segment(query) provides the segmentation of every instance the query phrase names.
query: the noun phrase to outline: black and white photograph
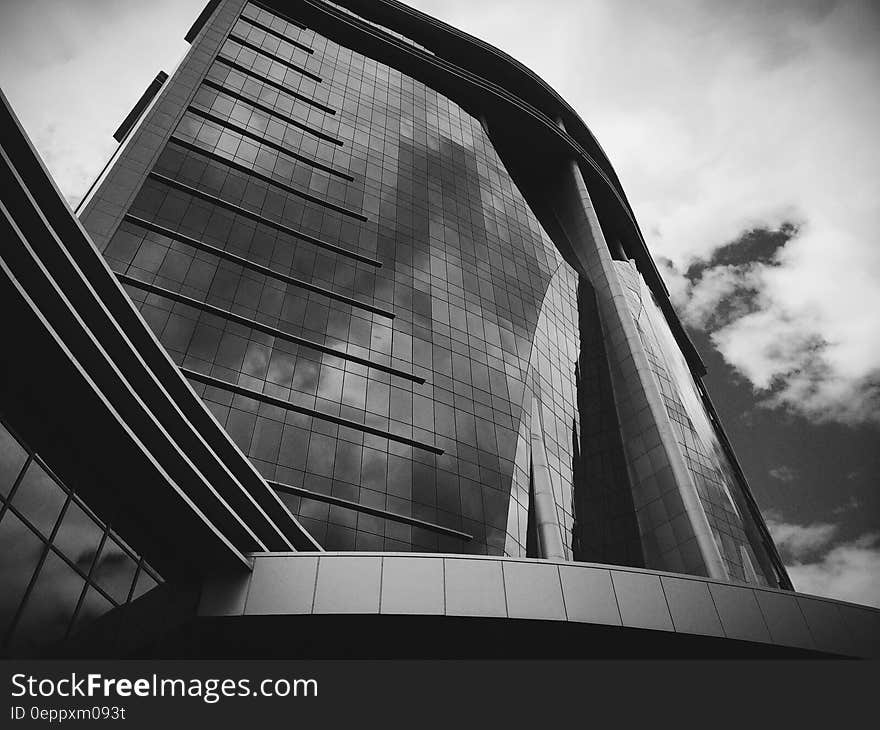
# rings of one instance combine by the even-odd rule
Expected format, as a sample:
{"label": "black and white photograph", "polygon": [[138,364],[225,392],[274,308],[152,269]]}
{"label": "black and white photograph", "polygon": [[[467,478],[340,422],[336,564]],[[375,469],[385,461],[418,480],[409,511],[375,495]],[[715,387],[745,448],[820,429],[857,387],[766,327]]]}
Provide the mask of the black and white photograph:
{"label": "black and white photograph", "polygon": [[424,709],[491,674],[509,699],[530,686],[535,709],[569,686],[651,675],[677,689],[714,666],[746,684],[715,678],[719,699],[770,691],[776,670],[864,673],[880,649],[880,3],[854,0],[0,0],[0,226],[0,645],[10,727],[71,722],[153,727],[159,724],[277,727],[275,713],[353,712],[354,697],[394,685]]}

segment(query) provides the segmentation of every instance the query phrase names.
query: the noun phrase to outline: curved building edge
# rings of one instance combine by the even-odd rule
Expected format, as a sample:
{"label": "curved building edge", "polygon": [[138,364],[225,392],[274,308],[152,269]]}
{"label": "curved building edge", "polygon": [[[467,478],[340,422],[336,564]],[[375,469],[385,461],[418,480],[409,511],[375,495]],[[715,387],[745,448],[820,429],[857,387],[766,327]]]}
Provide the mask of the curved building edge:
{"label": "curved building edge", "polygon": [[678,574],[587,563],[441,554],[344,553],[263,553],[253,555],[253,571],[204,581],[198,589],[165,586],[97,621],[90,630],[55,651],[61,656],[206,657],[213,656],[331,658],[739,658],[880,657],[880,610],[826,598]]}

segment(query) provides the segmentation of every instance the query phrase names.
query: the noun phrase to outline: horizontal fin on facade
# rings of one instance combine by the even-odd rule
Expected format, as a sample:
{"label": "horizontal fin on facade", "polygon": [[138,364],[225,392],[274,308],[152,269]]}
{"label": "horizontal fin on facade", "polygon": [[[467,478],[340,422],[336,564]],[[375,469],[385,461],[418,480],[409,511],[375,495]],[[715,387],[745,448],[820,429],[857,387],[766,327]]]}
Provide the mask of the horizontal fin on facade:
{"label": "horizontal fin on facade", "polygon": [[113,135],[114,139],[118,142],[122,142],[140,118],[144,111],[149,105],[168,78],[168,74],[163,71],[159,71],[155,78],[144,92],[130,112],[123,121]]}
{"label": "horizontal fin on facade", "polygon": [[296,153],[273,141],[219,116],[194,106],[190,106],[187,111],[251,139],[306,164],[353,183],[354,179],[350,174],[334,169],[315,160]]}
{"label": "horizontal fin on facade", "polygon": [[343,146],[344,142],[340,139],[297,121],[280,113],[274,109],[224,86],[210,79],[204,79],[202,84],[218,91],[230,97],[245,103],[292,126],[294,126],[310,134],[338,146]]}
{"label": "horizontal fin on facade", "polygon": [[395,319],[395,314],[389,310],[332,291],[313,283],[284,274],[250,260],[165,227],[129,213],[125,215],[124,220],[139,227],[154,232],[212,255],[287,284],[313,292],[356,308],[364,310],[391,319]]}
{"label": "horizontal fin on facade", "polygon": [[423,385],[426,379],[408,372],[339,350],[321,343],[300,336],[285,332],[279,329],[242,316],[221,308],[146,282],[124,274],[117,274],[119,280],[123,283],[153,294],[161,296],[184,305],[189,306],[271,336],[280,339],[374,369]]}
{"label": "horizontal fin on facade", "polygon": [[[310,54],[314,54],[314,49],[291,38],[283,33],[264,24],[255,19],[242,14],[239,19],[244,21],[256,28],[287,42],[296,47]],[[294,22],[291,23],[301,29],[305,29],[301,26]]]}
{"label": "horizontal fin on facade", "polygon": [[319,109],[328,114],[335,115],[337,111],[315,100],[305,96],[287,86],[266,78],[254,74],[251,70],[236,62],[223,56],[218,56],[215,60],[235,70],[259,81]]}
{"label": "horizontal fin on facade", "polygon": [[268,484],[278,491],[319,501],[378,517],[427,530],[455,538],[471,541],[474,536],[447,527],[408,516],[358,503],[353,501],[334,496],[324,494],[303,488],[285,484],[271,480],[267,480]]}
{"label": "horizontal fin on facade", "polygon": [[[264,3],[257,0],[250,0],[246,3],[242,13],[243,16],[250,17],[246,15],[249,12],[253,13],[253,7],[264,11],[268,13],[276,14],[278,11],[273,10]],[[296,27],[302,30],[306,30],[307,26],[301,23],[301,22],[285,16],[284,19],[287,23]]]}
{"label": "horizontal fin on facade", "polygon": [[181,371],[186,377],[208,385],[291,411],[323,420],[411,446],[439,455],[443,454],[444,450],[431,444],[426,443],[351,420],[313,409],[297,405],[284,400],[264,394],[181,366]]}
{"label": "horizontal fin on facade", "polygon": [[321,240],[285,225],[264,217],[260,214],[242,207],[201,190],[159,173],[151,172],[149,177],[176,189],[250,219],[258,223],[264,224],[276,230],[324,249],[376,267],[381,267],[382,263],[377,260]]}
{"label": "horizontal fin on facade", "polygon": [[309,71],[286,60],[275,56],[259,46],[248,41],[232,33],[229,37],[230,40],[246,48],[288,68],[304,76],[313,80],[317,83],[322,83],[323,79],[319,76]]}
{"label": "horizontal fin on facade", "polygon": [[291,194],[353,218],[366,222],[368,218],[362,214],[322,199],[286,184],[246,166],[242,165],[214,152],[209,151],[197,145],[172,135],[170,141],[185,148],[228,166],[231,168],[279,188]]}

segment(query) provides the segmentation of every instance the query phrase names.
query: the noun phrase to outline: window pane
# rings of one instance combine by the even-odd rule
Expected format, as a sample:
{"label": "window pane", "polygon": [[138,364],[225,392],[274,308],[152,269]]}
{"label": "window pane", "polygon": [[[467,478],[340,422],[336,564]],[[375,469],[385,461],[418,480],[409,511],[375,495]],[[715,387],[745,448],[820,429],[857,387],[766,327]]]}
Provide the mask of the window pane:
{"label": "window pane", "polygon": [[59,516],[67,495],[37,462],[33,461],[29,466],[15,494],[12,503],[44,536],[49,536]]}
{"label": "window pane", "polygon": [[80,629],[99,617],[113,608],[113,604],[94,588],[89,588],[74,622],[74,632]]}
{"label": "window pane", "polygon": [[0,495],[7,496],[11,487],[18,475],[27,458],[27,453],[2,424],[0,424]]}
{"label": "window pane", "polygon": [[84,573],[88,573],[98,549],[103,532],[102,527],[92,519],[76,501],[72,500],[66,510],[60,526],[53,541],[54,546],[80,568]]}
{"label": "window pane", "polygon": [[44,548],[44,543],[16,516],[8,510],[0,523],[0,589],[0,638],[7,631],[35,569]]}
{"label": "window pane", "polygon": [[136,570],[137,564],[121,547],[114,539],[108,537],[96,567],[93,574],[94,581],[119,603],[124,603],[127,599]]}
{"label": "window pane", "polygon": [[142,569],[139,574],[136,586],[132,596],[132,600],[136,599],[145,593],[154,588],[158,585],[157,581],[145,570]]}
{"label": "window pane", "polygon": [[83,589],[85,581],[54,552],[50,551],[42,567],[33,590],[28,598],[12,639],[12,645],[24,652],[59,641],[63,639]]}

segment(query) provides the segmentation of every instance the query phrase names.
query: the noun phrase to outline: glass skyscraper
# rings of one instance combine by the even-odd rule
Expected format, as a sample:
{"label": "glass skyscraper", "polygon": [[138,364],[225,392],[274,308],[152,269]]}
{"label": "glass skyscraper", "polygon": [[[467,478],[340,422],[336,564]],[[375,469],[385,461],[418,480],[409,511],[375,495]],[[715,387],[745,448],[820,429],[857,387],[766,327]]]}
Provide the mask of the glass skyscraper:
{"label": "glass skyscraper", "polygon": [[[21,590],[4,595],[9,648],[25,635],[41,586],[55,584],[53,561],[75,576],[53,638],[76,645],[77,623],[121,605],[105,617],[137,610],[139,595],[183,596],[199,585],[182,626],[268,614],[397,614],[537,618],[698,635],[802,650],[848,653],[816,639],[813,626],[831,620],[795,593],[701,381],[704,366],[676,316],[610,161],[576,113],[530,70],[480,41],[390,0],[286,2],[211,1],[187,36],[193,47],[169,79],[161,76],[118,132],[120,148],[81,206],[79,233],[103,256],[79,267],[119,324],[146,376],[130,388],[155,416],[131,428],[164,468],[166,457],[188,476],[169,478],[228,547],[191,540],[193,550],[228,552],[224,571],[205,557],[178,571],[171,537],[159,533],[149,483],[137,498],[101,496],[132,528],[131,538],[91,519],[75,485],[48,475],[53,465],[5,409],[1,540],[43,545],[26,569],[3,568]],[[27,485],[37,469],[76,517],[30,516]],[[198,655],[214,627],[142,640],[159,654],[179,642]],[[81,561],[63,545],[70,528],[96,544]],[[877,621],[862,609],[843,631]],[[182,523],[193,517],[168,496]],[[147,395],[154,379],[164,395]]]}

